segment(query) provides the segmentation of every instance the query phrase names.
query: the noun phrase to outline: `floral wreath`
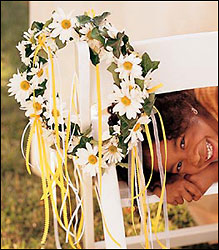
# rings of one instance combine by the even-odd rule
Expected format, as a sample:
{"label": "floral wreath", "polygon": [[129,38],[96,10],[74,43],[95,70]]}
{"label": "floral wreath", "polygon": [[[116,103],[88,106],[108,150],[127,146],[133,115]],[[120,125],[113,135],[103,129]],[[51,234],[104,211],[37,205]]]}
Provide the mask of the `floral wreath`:
{"label": "floral wreath", "polygon": [[[9,81],[9,95],[14,95],[22,110],[25,110],[25,115],[29,118],[32,125],[27,145],[26,160],[28,172],[30,172],[29,163],[29,154],[31,141],[35,127],[38,134],[42,136],[48,145],[54,148],[64,150],[59,141],[66,137],[65,151],[66,157],[73,158],[78,166],[93,177],[105,170],[110,166],[125,165],[122,161],[132,149],[137,147],[137,143],[144,140],[143,133],[147,133],[147,124],[151,121],[150,117],[155,101],[155,92],[162,84],[153,86],[151,73],[158,68],[159,62],[151,60],[148,54],[139,55],[129,43],[129,37],[123,32],[118,31],[107,19],[110,13],[106,12],[96,17],[92,11],[73,18],[71,12],[68,16],[60,8],[52,13],[52,17],[44,23],[35,21],[24,35],[24,40],[17,45],[23,65]],[[108,130],[97,142],[92,135],[92,127],[82,133],[80,122],[77,113],[71,114],[57,92],[53,91],[53,99],[49,90],[50,78],[53,78],[53,59],[58,51],[72,42],[86,41],[89,47],[91,63],[98,69],[98,64],[104,61],[109,65],[107,69],[113,76],[113,92],[111,96],[112,103],[107,110],[109,115],[108,124]],[[42,148],[41,164],[45,160],[44,143],[37,141]],[[48,216],[42,241],[45,244],[48,227]],[[46,201],[48,189],[43,181],[44,200]],[[80,238],[79,235],[76,239],[76,244]],[[57,177],[51,173],[54,179]],[[102,131],[98,131],[100,136]],[[45,207],[49,205],[45,202]],[[49,212],[47,207],[45,211]]]}
{"label": "floral wreath", "polygon": [[[25,115],[31,119],[31,116],[35,110],[42,120],[43,126],[43,133],[51,146],[55,142],[54,129],[54,110],[50,111],[50,105],[47,86],[48,84],[48,74],[46,74],[48,66],[48,55],[43,46],[39,46],[43,39],[45,45],[51,49],[53,55],[60,49],[66,46],[72,41],[87,41],[89,46],[91,63],[95,66],[103,60],[106,60],[111,63],[107,70],[112,73],[114,83],[113,87],[112,106],[107,109],[111,115],[108,122],[109,126],[109,133],[103,145],[103,166],[110,165],[116,165],[122,160],[138,141],[143,141],[143,134],[142,136],[143,125],[150,122],[149,117],[154,104],[155,96],[154,91],[158,88],[151,88],[151,81],[150,74],[153,70],[158,69],[159,61],[152,61],[146,52],[141,56],[135,52],[129,42],[129,38],[124,32],[120,32],[105,19],[110,13],[105,11],[101,16],[90,17],[87,12],[83,15],[73,18],[71,14],[67,15],[59,8],[57,11],[52,13],[52,18],[44,23],[38,22],[34,22],[28,32],[24,32],[24,40],[19,43],[17,48],[20,52],[21,60],[24,63],[19,71],[13,77],[8,85],[10,87],[9,91],[21,105],[21,109],[26,111]],[[88,131],[83,134],[80,130],[80,122],[75,120],[76,116],[72,115],[71,120],[71,129],[72,135],[68,150],[68,155],[77,155],[79,164],[84,166],[84,171],[89,171],[92,176],[95,176],[97,172],[98,156],[97,144]],[[59,129],[60,136],[66,133],[67,125],[67,116],[68,112],[65,108],[65,104],[61,104],[59,96],[57,96],[57,106]],[[35,90],[35,102],[32,94]]]}

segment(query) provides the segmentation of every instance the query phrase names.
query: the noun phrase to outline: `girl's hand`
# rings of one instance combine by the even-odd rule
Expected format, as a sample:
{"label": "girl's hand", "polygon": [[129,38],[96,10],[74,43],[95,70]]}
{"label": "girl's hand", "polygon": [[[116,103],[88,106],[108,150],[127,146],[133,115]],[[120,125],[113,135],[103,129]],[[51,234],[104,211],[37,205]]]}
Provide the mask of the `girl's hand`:
{"label": "girl's hand", "polygon": [[216,163],[213,163],[206,168],[200,172],[196,174],[191,175],[187,175],[186,174],[185,179],[197,186],[203,194],[205,193],[212,184],[218,181],[218,162],[214,162]]}
{"label": "girl's hand", "polygon": [[[201,198],[202,194],[202,193],[196,185],[185,179],[182,176],[178,175],[176,176],[174,176],[174,180],[166,184],[167,199],[167,203],[174,205],[183,204],[185,200],[189,202],[191,202],[193,200],[197,201],[198,200]],[[155,187],[154,191],[153,193],[160,197],[161,193],[161,187]]]}

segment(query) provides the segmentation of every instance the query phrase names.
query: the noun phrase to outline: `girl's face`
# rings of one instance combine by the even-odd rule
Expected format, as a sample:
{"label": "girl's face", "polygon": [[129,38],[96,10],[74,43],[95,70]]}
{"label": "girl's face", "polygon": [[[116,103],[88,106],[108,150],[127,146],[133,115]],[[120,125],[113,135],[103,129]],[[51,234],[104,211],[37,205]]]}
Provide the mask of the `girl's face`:
{"label": "girl's face", "polygon": [[[201,171],[215,161],[218,161],[218,132],[213,129],[203,118],[196,117],[184,134],[176,139],[167,140],[167,172],[182,174],[194,174]],[[164,166],[164,144],[162,140],[161,145],[161,150],[163,166]],[[158,172],[158,163],[156,153],[154,154],[155,161],[154,166],[154,170]],[[144,159],[150,159],[150,153],[146,150]],[[153,146],[155,153],[156,151],[155,142]],[[150,160],[146,165],[150,164]]]}

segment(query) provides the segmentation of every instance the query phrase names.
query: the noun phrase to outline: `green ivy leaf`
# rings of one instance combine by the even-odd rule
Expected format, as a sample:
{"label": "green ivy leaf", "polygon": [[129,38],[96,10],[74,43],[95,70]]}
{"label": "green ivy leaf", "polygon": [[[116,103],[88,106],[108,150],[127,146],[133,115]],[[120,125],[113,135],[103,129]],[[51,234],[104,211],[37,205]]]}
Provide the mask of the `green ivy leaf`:
{"label": "green ivy leaf", "polygon": [[105,19],[110,15],[110,12],[104,12],[103,14],[99,16],[95,16],[93,19],[93,23],[97,26],[99,26],[104,20]]}
{"label": "green ivy leaf", "polygon": [[100,59],[98,54],[90,48],[89,47],[90,53],[90,58],[92,62],[93,65],[95,66],[100,63]]}
{"label": "green ivy leaf", "polygon": [[56,37],[55,40],[56,44],[60,50],[61,49],[64,48],[66,46],[66,42],[64,43],[58,38],[60,37]]}
{"label": "green ivy leaf", "polygon": [[31,44],[27,44],[25,49],[25,53],[26,57],[29,57],[33,52],[32,48],[31,50],[32,45]]}
{"label": "green ivy leaf", "polygon": [[119,32],[118,31],[117,37],[118,38],[114,39],[111,38],[107,40],[106,45],[105,47],[109,46],[113,48],[113,53],[115,57],[119,58],[121,53],[121,44],[122,40],[125,35],[123,31],[123,33]]}
{"label": "green ivy leaf", "polygon": [[155,94],[153,93],[149,95],[149,98],[145,99],[145,101],[143,105],[144,113],[145,111],[146,115],[150,116],[152,109],[154,105],[155,99]]}
{"label": "green ivy leaf", "polygon": [[76,16],[77,19],[80,24],[83,25],[91,21],[91,17],[90,17],[87,15],[79,15],[81,16]]}
{"label": "green ivy leaf", "polygon": [[135,79],[135,83],[141,88],[142,92],[144,88],[144,80],[139,79]]}
{"label": "green ivy leaf", "polygon": [[124,35],[122,39],[122,41],[125,43],[123,44],[127,44],[129,40],[129,37],[126,35]]}
{"label": "green ivy leaf", "polygon": [[35,29],[35,28],[39,30],[42,30],[44,25],[42,22],[40,22],[34,21],[31,26],[31,30]]}
{"label": "green ivy leaf", "polygon": [[121,135],[125,141],[125,138],[129,135],[130,131],[129,130],[133,128],[137,121],[137,119],[132,119],[130,120],[124,115],[119,117],[121,122]]}
{"label": "green ivy leaf", "polygon": [[43,49],[40,49],[37,55],[40,56],[40,57],[45,59],[48,60],[48,56],[47,52]]}
{"label": "green ivy leaf", "polygon": [[117,72],[115,72],[116,67],[117,69],[117,64],[113,62],[111,64],[107,69],[108,71],[112,73],[113,77],[113,79],[116,85],[119,86],[120,86],[120,82],[119,73]]}
{"label": "green ivy leaf", "polygon": [[119,58],[121,53],[121,51],[120,47],[114,47],[113,50],[113,55],[117,58]]}
{"label": "green ivy leaf", "polygon": [[92,30],[91,35],[91,36],[94,40],[95,39],[99,41],[104,45],[105,43],[105,39],[104,38],[100,33],[99,29],[96,27]]}
{"label": "green ivy leaf", "polygon": [[126,143],[125,145],[124,140],[124,138],[123,137],[119,137],[119,143],[118,144],[119,148],[123,149],[122,150],[122,154],[125,156],[126,156],[128,149],[128,144]]}
{"label": "green ivy leaf", "polygon": [[26,71],[27,71],[28,67],[24,64],[22,64],[19,69],[19,72],[22,73]]}
{"label": "green ivy leaf", "polygon": [[116,164],[118,165],[116,166],[120,166],[120,167],[128,169],[128,163],[125,163],[121,162]]}
{"label": "green ivy leaf", "polygon": [[142,57],[142,60],[141,65],[143,69],[143,76],[145,77],[150,70],[151,70],[152,73],[155,69],[157,69],[160,62],[158,61],[152,61],[147,53],[145,52]]}
{"label": "green ivy leaf", "polygon": [[53,22],[53,18],[52,18],[48,20],[47,20],[43,27],[44,28],[48,27],[50,23],[51,24]]}
{"label": "green ivy leaf", "polygon": [[127,53],[126,45],[123,45],[121,48],[122,55],[125,56]]}
{"label": "green ivy leaf", "polygon": [[92,137],[89,138],[87,137],[82,136],[79,143],[73,150],[73,155],[75,155],[78,149],[81,148],[85,148],[86,147],[86,143],[89,142],[90,143],[92,139]]}
{"label": "green ivy leaf", "polygon": [[40,84],[38,85],[42,88],[38,89],[35,90],[35,95],[36,97],[40,95],[43,95],[46,89],[46,86],[47,80],[45,80]]}
{"label": "green ivy leaf", "polygon": [[84,136],[88,136],[92,130],[92,129],[91,125],[82,135]]}
{"label": "green ivy leaf", "polygon": [[80,128],[78,124],[72,123],[71,124],[71,128],[70,126],[71,135],[74,131],[74,136],[79,136],[80,134]]}
{"label": "green ivy leaf", "polygon": [[39,63],[43,62],[42,63],[44,64],[48,62],[47,61],[45,58],[39,56]]}

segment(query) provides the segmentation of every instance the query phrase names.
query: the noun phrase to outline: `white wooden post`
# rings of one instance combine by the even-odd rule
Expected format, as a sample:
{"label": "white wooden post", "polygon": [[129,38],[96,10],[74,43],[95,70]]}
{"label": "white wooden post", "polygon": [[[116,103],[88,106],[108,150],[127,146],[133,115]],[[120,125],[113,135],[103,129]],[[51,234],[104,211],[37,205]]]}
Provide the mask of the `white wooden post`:
{"label": "white wooden post", "polygon": [[106,224],[108,228],[110,233],[113,237],[121,246],[120,248],[113,240],[112,240],[104,225],[105,244],[105,248],[108,249],[126,249],[125,231],[124,227],[123,214],[122,210],[120,193],[117,175],[115,167],[111,167],[103,176],[102,181],[102,208],[103,214],[106,220]]}
{"label": "white wooden post", "polygon": [[93,198],[93,186],[92,179],[89,175],[85,174],[82,175],[84,181],[82,197],[83,197],[83,201],[84,217],[85,228],[83,240],[83,245],[84,249],[94,249],[95,247],[94,242],[95,244],[94,225],[94,217]]}

